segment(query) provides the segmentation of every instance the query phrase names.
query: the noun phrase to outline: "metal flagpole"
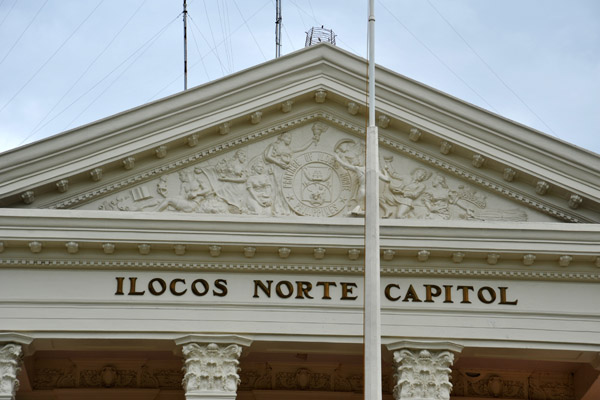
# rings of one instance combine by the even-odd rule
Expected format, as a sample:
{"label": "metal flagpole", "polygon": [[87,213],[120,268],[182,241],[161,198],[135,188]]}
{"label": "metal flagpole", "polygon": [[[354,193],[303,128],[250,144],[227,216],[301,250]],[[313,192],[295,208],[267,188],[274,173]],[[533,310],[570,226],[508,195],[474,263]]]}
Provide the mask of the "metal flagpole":
{"label": "metal flagpole", "polygon": [[187,0],[183,0],[183,19],[184,39],[184,90],[187,90]]}
{"label": "metal flagpole", "polygon": [[369,400],[382,400],[381,351],[380,289],[380,254],[379,231],[379,201],[378,130],[375,123],[375,78],[374,45],[375,22],[374,9],[374,0],[369,0],[368,35],[368,93],[369,123],[366,136],[366,158],[365,167],[366,171],[365,224],[365,290],[364,328],[364,399]]}
{"label": "metal flagpole", "polygon": [[279,58],[281,54],[281,25],[282,21],[281,8],[281,0],[276,0],[276,53],[275,58]]}

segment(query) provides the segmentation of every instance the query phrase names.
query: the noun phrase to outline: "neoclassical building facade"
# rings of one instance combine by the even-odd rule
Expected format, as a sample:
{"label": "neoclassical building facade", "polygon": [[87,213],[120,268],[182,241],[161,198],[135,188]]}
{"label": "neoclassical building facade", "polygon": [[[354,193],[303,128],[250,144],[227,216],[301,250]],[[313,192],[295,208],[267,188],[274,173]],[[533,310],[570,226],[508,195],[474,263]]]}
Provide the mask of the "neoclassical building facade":
{"label": "neoclassical building facade", "polygon": [[[215,81],[0,155],[0,399],[36,400],[89,399],[362,399],[365,139],[365,60],[323,43]],[[379,128],[381,241],[382,390],[385,399],[472,399],[590,400],[600,398],[600,156],[495,115],[378,66],[376,114]]]}

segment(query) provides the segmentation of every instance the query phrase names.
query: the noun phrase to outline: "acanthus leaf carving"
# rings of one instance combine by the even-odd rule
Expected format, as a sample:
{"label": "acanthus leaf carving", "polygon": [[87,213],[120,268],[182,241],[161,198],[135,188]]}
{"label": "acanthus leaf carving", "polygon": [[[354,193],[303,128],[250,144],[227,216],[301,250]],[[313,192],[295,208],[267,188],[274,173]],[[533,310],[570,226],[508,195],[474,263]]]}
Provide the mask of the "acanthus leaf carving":
{"label": "acanthus leaf carving", "polygon": [[398,400],[449,400],[452,387],[450,380],[451,366],[454,360],[454,354],[449,351],[439,351],[403,349],[394,352],[394,359],[397,370],[396,378],[397,382],[394,391],[394,398]]}
{"label": "acanthus leaf carving", "polygon": [[19,382],[17,378],[19,372],[21,368],[23,354],[21,345],[12,343],[8,343],[0,347],[0,397],[7,397],[14,398],[15,394],[19,387]]}
{"label": "acanthus leaf carving", "polygon": [[183,385],[186,393],[201,392],[216,392],[235,393],[240,382],[238,373],[239,369],[239,359],[242,350],[240,346],[233,344],[227,346],[223,346],[213,343],[202,345],[195,343],[189,343],[184,345],[182,350],[185,358]]}

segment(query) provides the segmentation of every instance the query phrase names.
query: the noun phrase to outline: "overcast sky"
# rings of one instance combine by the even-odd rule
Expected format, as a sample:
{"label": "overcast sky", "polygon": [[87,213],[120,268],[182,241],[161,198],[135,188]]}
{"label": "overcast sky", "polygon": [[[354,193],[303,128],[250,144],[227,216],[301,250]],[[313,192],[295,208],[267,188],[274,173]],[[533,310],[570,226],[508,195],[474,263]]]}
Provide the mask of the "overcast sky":
{"label": "overcast sky", "polygon": [[[376,0],[376,62],[381,65],[464,100],[589,150],[600,154],[600,0]],[[0,151],[5,151],[175,93],[183,89],[182,0],[0,0]],[[275,58],[275,0],[188,0],[189,88]],[[324,25],[336,31],[338,46],[364,57],[366,53],[367,0],[283,0],[283,55],[302,48],[309,27]]]}

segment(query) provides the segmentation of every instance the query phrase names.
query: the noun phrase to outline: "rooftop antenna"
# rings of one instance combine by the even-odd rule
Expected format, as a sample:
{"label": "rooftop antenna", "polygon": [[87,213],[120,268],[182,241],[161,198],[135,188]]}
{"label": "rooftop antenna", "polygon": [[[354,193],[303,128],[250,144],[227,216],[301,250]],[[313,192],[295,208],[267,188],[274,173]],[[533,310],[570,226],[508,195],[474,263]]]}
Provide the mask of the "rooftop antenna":
{"label": "rooftop antenna", "polygon": [[187,90],[187,0],[183,0],[183,19],[184,53],[184,91]]}
{"label": "rooftop antenna", "polygon": [[337,35],[331,29],[327,29],[322,25],[319,27],[314,27],[309,30],[306,34],[307,34],[305,43],[305,47],[307,47],[318,44],[323,42],[327,42],[333,45],[336,45],[336,41],[335,39]]}
{"label": "rooftop antenna", "polygon": [[276,44],[276,53],[275,58],[279,58],[281,54],[281,25],[282,21],[281,6],[281,0],[276,0],[276,26],[275,30]]}
{"label": "rooftop antenna", "polygon": [[382,400],[381,381],[382,377],[381,364],[381,327],[380,304],[380,256],[379,201],[378,130],[375,120],[375,83],[374,42],[375,27],[374,0],[369,0],[368,31],[368,104],[369,115],[366,136],[365,184],[366,188],[365,207],[365,233],[364,316],[364,399],[377,400]]}

